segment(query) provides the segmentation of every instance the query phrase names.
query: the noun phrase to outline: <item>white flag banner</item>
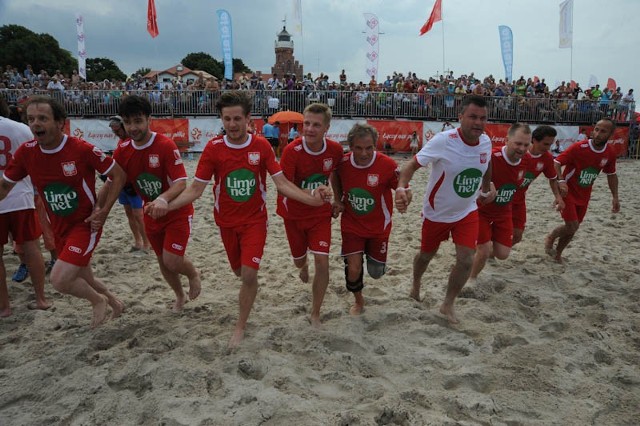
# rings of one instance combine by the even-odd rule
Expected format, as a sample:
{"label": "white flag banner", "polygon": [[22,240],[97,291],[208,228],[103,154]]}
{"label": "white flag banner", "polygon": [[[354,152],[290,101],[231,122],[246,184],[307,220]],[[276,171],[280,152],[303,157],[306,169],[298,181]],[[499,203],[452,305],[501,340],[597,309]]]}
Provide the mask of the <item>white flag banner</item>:
{"label": "white flag banner", "polygon": [[302,7],[301,0],[293,0],[293,32],[302,35]]}
{"label": "white flag banner", "polygon": [[598,81],[597,77],[591,73],[588,85],[589,88],[594,87],[598,84],[599,84]]}
{"label": "white flag banner", "polygon": [[366,21],[365,35],[366,37],[366,74],[371,77],[377,80],[379,53],[379,22],[377,16],[371,13],[363,13]]}
{"label": "white flag banner", "polygon": [[559,35],[559,48],[572,48],[573,24],[573,0],[564,0],[560,5],[560,12]]}
{"label": "white flag banner", "polygon": [[78,73],[81,78],[85,80],[87,79],[86,74],[86,60],[87,56],[86,51],[85,44],[84,23],[83,16],[79,14],[76,14],[77,39],[78,41]]}

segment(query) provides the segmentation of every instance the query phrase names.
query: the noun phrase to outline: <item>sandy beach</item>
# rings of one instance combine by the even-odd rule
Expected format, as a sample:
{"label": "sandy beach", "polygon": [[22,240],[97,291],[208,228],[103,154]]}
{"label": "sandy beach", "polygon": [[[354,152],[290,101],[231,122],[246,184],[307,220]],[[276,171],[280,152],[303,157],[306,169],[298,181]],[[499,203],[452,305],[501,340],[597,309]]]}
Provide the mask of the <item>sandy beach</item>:
{"label": "sandy beach", "polygon": [[[611,214],[611,199],[604,174],[597,179],[587,217],[565,254],[566,264],[556,264],[544,253],[543,237],[562,220],[551,207],[552,198],[545,178],[536,179],[528,193],[528,225],[523,239],[506,262],[490,261],[475,286],[465,288],[456,306],[462,324],[451,326],[438,312],[454,257],[453,243],[445,242],[423,278],[422,303],[409,299],[413,258],[420,245],[420,206],[429,171],[420,169],[413,181],[414,201],[406,215],[395,213],[388,258],[389,273],[377,282],[365,275],[366,311],[358,318],[348,314],[353,297],[345,290],[338,221],[334,221],[330,281],[322,311],[323,327],[319,330],[310,327],[311,285],[301,283],[289,253],[281,218],[275,214],[275,190],[270,184],[268,203],[270,222],[267,244],[260,272],[260,286],[243,344],[232,353],[226,348],[237,316],[239,281],[231,271],[213,219],[211,190],[198,203],[188,255],[203,274],[202,294],[178,315],[166,308],[173,294],[162,278],[154,256],[128,252],[132,241],[122,206],[114,206],[93,259],[94,271],[127,304],[124,316],[91,330],[89,303],[56,293],[48,282],[45,291],[55,305],[48,311],[29,311],[26,304],[34,298],[30,283],[8,283],[14,315],[0,320],[0,425],[377,425],[636,425],[640,418],[640,201],[633,189],[640,175],[640,162],[619,161],[621,214]],[[19,263],[6,244],[3,252],[9,278]],[[196,162],[187,160],[188,175],[193,176]]]}

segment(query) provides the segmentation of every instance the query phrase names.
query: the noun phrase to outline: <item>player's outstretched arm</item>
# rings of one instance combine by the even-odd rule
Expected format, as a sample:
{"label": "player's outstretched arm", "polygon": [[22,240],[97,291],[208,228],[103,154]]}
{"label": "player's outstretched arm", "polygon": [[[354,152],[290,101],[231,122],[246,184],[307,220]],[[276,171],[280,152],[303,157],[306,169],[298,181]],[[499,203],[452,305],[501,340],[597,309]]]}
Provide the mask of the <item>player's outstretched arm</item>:
{"label": "player's outstretched arm", "polygon": [[618,179],[617,174],[611,174],[607,175],[607,179],[609,188],[612,195],[612,212],[617,214],[620,210],[620,204],[618,196]]}
{"label": "player's outstretched arm", "polygon": [[4,199],[15,185],[15,183],[10,182],[4,179],[4,177],[0,177],[0,201]]}
{"label": "player's outstretched arm", "polygon": [[92,230],[96,231],[102,228],[113,205],[118,198],[120,192],[126,181],[127,176],[121,166],[114,162],[113,166],[107,174],[108,179],[97,195],[97,203],[91,215],[85,219],[85,222],[90,222]]}
{"label": "player's outstretched arm", "polygon": [[324,197],[327,193],[331,194],[331,190],[328,187],[324,186],[322,191],[306,191],[299,188],[285,177],[283,173],[279,173],[271,176],[276,186],[279,193],[288,198],[313,206],[321,206],[325,201]]}
{"label": "player's outstretched arm", "polygon": [[411,193],[403,189],[407,188],[416,170],[418,170],[421,166],[414,156],[409,161],[405,163],[400,172],[397,188],[401,190],[395,190],[395,201],[396,209],[401,213],[405,213],[411,201]]}

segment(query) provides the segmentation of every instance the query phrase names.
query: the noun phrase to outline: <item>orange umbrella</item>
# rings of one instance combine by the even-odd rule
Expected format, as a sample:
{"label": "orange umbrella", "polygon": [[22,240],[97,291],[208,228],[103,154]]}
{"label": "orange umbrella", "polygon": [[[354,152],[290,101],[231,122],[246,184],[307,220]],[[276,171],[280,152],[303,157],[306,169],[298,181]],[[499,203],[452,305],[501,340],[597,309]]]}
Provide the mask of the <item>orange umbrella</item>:
{"label": "orange umbrella", "polygon": [[303,124],[303,114],[293,111],[288,110],[286,111],[281,111],[274,114],[270,117],[268,121],[270,124],[274,124],[276,121],[282,124],[287,124],[292,123]]}

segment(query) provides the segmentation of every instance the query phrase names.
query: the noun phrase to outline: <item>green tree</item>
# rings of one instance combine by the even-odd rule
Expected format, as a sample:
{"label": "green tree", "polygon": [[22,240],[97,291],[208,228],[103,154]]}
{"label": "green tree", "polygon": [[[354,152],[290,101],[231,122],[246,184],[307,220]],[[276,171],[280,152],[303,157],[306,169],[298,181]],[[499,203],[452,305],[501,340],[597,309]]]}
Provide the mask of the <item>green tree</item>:
{"label": "green tree", "polygon": [[252,70],[244,64],[243,60],[238,58],[233,58],[232,60],[234,74],[235,73],[239,72],[252,73]]}
{"label": "green tree", "polygon": [[86,62],[87,74],[87,80],[92,81],[100,81],[106,79],[111,81],[118,80],[126,80],[126,75],[124,74],[113,60],[106,58],[87,58]]}
{"label": "green tree", "polygon": [[143,76],[151,72],[151,69],[147,67],[141,67],[141,68],[137,70],[134,74],[134,75],[138,75]]}
{"label": "green tree", "polygon": [[32,64],[33,71],[37,73],[42,69],[46,70],[51,75],[58,69],[65,74],[70,75],[72,71],[78,67],[77,61],[70,52],[60,47],[58,41],[49,34],[37,34],[23,26],[15,25],[3,25],[0,29],[0,64],[14,66],[22,73],[28,64]]}
{"label": "green tree", "polygon": [[192,70],[197,70],[204,71],[220,79],[223,79],[224,69],[223,64],[208,54],[203,52],[199,52],[195,53],[189,53],[182,59],[181,64],[186,67]]}

